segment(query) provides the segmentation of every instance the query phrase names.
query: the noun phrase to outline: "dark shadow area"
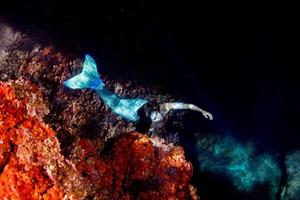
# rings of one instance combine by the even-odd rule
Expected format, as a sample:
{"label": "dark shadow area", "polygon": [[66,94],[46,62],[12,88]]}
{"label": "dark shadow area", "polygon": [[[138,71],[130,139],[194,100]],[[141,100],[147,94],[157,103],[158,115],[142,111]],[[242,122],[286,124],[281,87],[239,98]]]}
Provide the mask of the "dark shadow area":
{"label": "dark shadow area", "polygon": [[195,172],[195,174],[193,177],[193,182],[198,186],[199,194],[203,200],[211,200],[226,199],[237,200],[241,200],[242,196],[239,192],[235,191],[234,187],[228,178],[220,174],[215,174],[207,172],[208,173],[203,173],[199,174],[198,172]]}
{"label": "dark shadow area", "polygon": [[[225,137],[226,133],[219,133],[214,123],[207,120],[203,118],[203,116],[196,112],[190,112],[185,115],[183,122],[183,128],[180,134],[180,144],[184,147],[186,154],[187,159],[192,162],[194,168],[192,180],[192,184],[196,185],[200,195],[201,199],[208,200],[228,199],[237,200],[247,200],[251,199],[260,200],[267,200],[274,199],[275,196],[272,196],[271,188],[269,183],[261,184],[257,184],[247,191],[242,190],[238,190],[238,186],[233,184],[233,179],[228,175],[216,172],[204,171],[200,169],[198,158],[197,137],[192,133],[197,133],[199,136],[203,134],[207,136],[212,135],[219,135],[220,138]],[[286,185],[286,174],[284,163],[284,159],[281,155],[278,159],[280,167],[282,171],[282,178],[280,185]],[[258,154],[263,153],[267,153],[270,149],[261,147],[256,149]],[[234,138],[240,141],[248,141],[242,137],[238,135],[237,136],[233,135],[233,139]],[[276,199],[280,199],[281,188],[279,191],[276,191]],[[208,157],[202,160],[209,159]]]}

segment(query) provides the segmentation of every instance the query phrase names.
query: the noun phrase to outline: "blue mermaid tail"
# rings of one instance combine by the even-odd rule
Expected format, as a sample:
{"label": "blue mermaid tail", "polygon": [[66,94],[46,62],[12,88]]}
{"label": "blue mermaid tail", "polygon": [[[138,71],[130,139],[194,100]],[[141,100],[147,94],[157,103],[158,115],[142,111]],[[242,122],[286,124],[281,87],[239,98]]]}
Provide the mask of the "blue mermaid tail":
{"label": "blue mermaid tail", "polygon": [[81,73],[66,81],[64,81],[64,85],[72,89],[81,89],[88,88],[96,90],[98,89],[102,89],[104,86],[104,84],[100,78],[100,77],[97,70],[97,65],[96,65],[94,60],[90,55],[86,54],[85,57],[85,59],[83,65],[83,69]]}
{"label": "blue mermaid tail", "polygon": [[82,89],[89,88],[95,90],[98,95],[111,110],[116,114],[127,120],[135,122],[139,120],[138,110],[145,104],[149,101],[145,99],[136,98],[132,99],[122,98],[110,91],[106,88],[98,73],[97,66],[95,62],[92,57],[86,54],[82,72],[74,77],[65,81],[64,80],[64,85],[72,89]]}

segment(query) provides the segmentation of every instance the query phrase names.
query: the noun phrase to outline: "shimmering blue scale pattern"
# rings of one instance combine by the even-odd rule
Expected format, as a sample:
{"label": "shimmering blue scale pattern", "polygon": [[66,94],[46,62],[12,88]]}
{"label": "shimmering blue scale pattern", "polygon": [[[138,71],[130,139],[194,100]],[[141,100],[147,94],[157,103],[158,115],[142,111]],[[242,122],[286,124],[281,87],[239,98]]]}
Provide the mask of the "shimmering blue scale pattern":
{"label": "shimmering blue scale pattern", "polygon": [[136,98],[134,99],[129,99],[121,98],[104,87],[101,89],[97,89],[97,94],[100,96],[107,106],[111,108],[112,112],[126,119],[134,122],[139,120],[139,116],[138,116],[137,112],[144,104],[148,102],[147,100],[143,99]]}
{"label": "shimmering blue scale pattern", "polygon": [[78,75],[64,82],[64,85],[72,89],[81,89],[88,88],[96,90],[96,91],[99,96],[110,109],[116,114],[127,120],[135,122],[139,120],[139,116],[138,116],[137,112],[144,104],[148,102],[146,99],[135,98],[133,99],[122,98],[107,89],[101,79],[98,73],[96,64],[92,57],[86,54],[85,59],[83,66],[83,71]]}

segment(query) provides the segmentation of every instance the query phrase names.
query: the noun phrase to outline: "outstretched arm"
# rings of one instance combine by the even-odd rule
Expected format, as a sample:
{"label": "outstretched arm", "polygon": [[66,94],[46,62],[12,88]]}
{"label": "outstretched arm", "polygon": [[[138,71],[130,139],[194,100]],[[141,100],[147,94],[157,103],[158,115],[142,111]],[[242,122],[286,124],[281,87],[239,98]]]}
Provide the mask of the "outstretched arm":
{"label": "outstretched arm", "polygon": [[163,117],[171,110],[186,109],[192,110],[196,111],[201,112],[204,117],[209,119],[212,120],[213,118],[212,114],[202,109],[197,106],[192,104],[188,104],[179,102],[172,102],[168,103],[164,103],[160,105],[160,112]]}

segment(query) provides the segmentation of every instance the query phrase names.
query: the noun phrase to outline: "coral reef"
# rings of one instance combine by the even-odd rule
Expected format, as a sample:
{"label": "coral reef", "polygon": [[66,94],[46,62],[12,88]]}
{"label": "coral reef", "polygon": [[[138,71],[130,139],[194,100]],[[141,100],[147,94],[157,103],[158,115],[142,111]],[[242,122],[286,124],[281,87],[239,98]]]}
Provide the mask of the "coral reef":
{"label": "coral reef", "polygon": [[45,102],[42,92],[34,85],[22,78],[16,81],[0,82],[0,188],[0,196],[4,199],[81,199],[89,198],[104,199],[197,199],[195,188],[189,184],[192,174],[192,164],[185,160],[184,151],[181,147],[165,143],[162,138],[159,142],[145,135],[135,132],[123,134],[113,139],[112,146],[100,153],[96,147],[97,140],[78,137],[72,146],[72,151],[68,158],[63,155],[60,147],[60,143],[55,132],[43,120],[49,112],[48,106]]}

